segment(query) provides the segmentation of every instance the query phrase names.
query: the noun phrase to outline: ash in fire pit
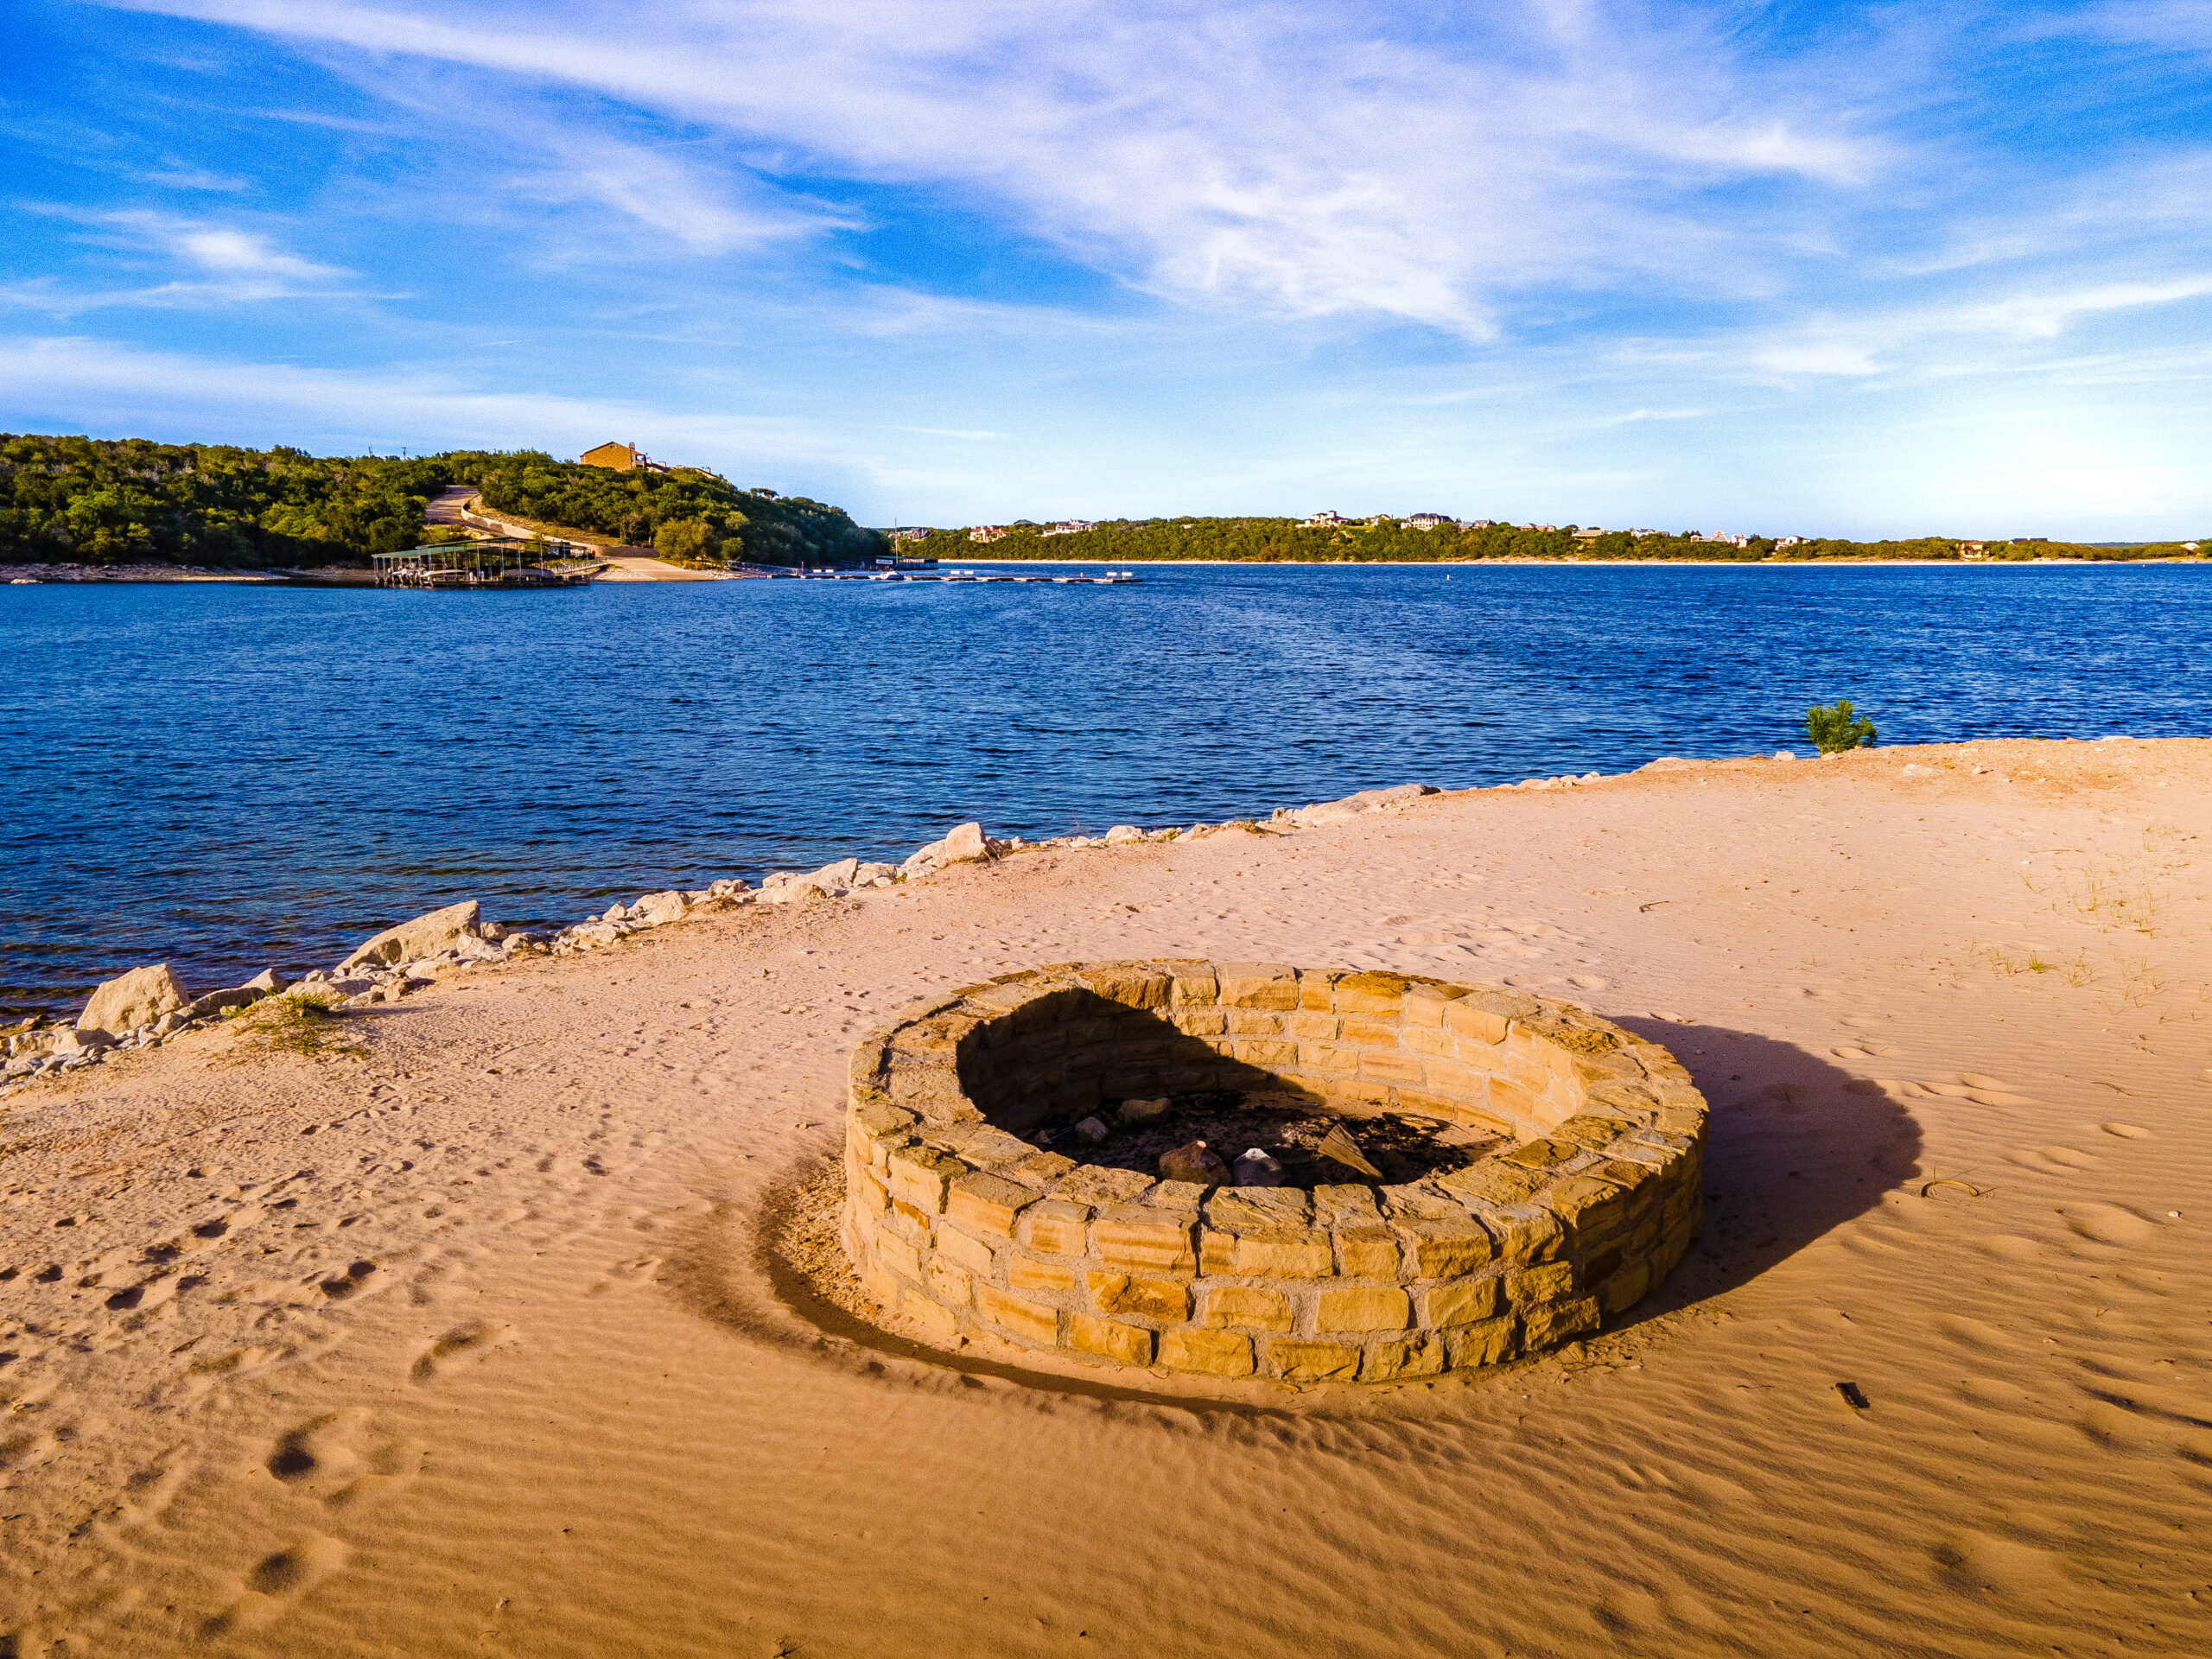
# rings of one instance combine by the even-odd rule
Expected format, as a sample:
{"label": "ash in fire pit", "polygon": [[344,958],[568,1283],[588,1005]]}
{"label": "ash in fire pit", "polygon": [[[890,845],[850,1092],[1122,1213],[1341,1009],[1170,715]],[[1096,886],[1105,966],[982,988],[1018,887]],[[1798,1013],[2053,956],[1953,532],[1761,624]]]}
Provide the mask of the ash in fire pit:
{"label": "ash in fire pit", "polygon": [[[1229,1178],[1237,1185],[1307,1187],[1328,1184],[1380,1185],[1412,1182],[1464,1167],[1510,1141],[1505,1136],[1421,1115],[1391,1112],[1351,1121],[1292,1096],[1205,1090],[1168,1097],[1164,1113],[1143,1109],[1159,1103],[1137,1101],[1043,1129],[1033,1137],[1036,1143],[1093,1165],[1160,1177],[1163,1155],[1200,1141],[1235,1173]],[[1244,1153],[1255,1148],[1269,1155],[1278,1168],[1261,1173],[1238,1164]],[[1373,1166],[1371,1174],[1344,1158],[1346,1152]]]}

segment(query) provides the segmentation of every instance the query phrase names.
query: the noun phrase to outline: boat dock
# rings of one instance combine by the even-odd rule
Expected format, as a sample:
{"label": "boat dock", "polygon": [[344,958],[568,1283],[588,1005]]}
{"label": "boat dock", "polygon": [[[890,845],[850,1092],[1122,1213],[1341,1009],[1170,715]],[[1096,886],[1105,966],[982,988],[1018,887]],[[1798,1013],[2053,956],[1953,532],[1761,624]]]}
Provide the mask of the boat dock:
{"label": "boat dock", "polygon": [[460,542],[372,556],[377,586],[444,591],[467,591],[581,587],[589,585],[593,578],[588,561],[578,568],[563,568],[563,563],[580,557],[567,543],[543,543],[535,546],[518,541],[493,542]]}

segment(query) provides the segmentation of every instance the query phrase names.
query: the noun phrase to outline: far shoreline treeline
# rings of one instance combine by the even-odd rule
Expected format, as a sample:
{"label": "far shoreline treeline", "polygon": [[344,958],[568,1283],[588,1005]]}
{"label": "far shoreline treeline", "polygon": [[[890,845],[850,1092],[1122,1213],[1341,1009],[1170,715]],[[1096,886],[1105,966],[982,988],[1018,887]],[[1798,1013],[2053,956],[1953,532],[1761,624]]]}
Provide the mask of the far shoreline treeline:
{"label": "far shoreline treeline", "polygon": [[1426,529],[1385,517],[1376,520],[1316,525],[1289,518],[1203,518],[1112,521],[1076,530],[1031,524],[986,526],[983,537],[967,529],[899,533],[902,555],[950,563],[981,561],[1242,563],[1420,563],[1489,561],[1750,563],[1775,562],[2029,562],[2042,560],[2117,562],[2203,558],[2201,543],[2181,542],[2104,546],[2044,541],[1979,542],[1948,537],[1866,542],[1835,538],[1713,540],[1696,536],[1614,531],[1580,536],[1576,526],[1458,525],[1446,519]]}
{"label": "far shoreline treeline", "polygon": [[2199,541],[2101,546],[2035,540],[1726,538],[1452,520],[1435,514],[1356,520],[1221,516],[887,531],[857,525],[842,509],[764,488],[740,488],[702,467],[640,466],[624,470],[557,460],[540,451],[455,451],[420,457],[315,457],[302,450],[0,434],[0,564],[188,565],[228,569],[346,565],[461,534],[425,524],[429,501],[454,485],[475,488],[489,512],[542,526],[548,534],[603,538],[692,567],[836,565],[874,562],[892,551],[939,561],[1300,563],[1427,563],[1490,561],[1728,563],[2202,560]]}

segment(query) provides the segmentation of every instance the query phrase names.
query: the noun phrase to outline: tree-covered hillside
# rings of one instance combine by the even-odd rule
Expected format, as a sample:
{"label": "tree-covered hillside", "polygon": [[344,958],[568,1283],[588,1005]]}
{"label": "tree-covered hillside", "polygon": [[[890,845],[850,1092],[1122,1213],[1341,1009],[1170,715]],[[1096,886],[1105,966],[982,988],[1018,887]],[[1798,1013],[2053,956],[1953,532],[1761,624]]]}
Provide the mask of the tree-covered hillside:
{"label": "tree-covered hillside", "polygon": [[442,460],[319,459],[289,448],[260,451],[213,445],[169,445],[144,441],[0,435],[0,563],[172,563],[224,566],[289,566],[353,561],[416,543],[427,500],[452,480]]}
{"label": "tree-covered hillside", "polygon": [[[1046,535],[1048,526],[1020,522],[996,540],[976,543],[965,530],[941,530],[906,545],[907,553],[951,562],[988,560],[1313,562],[1427,563],[1477,559],[1667,560],[1740,563],[1777,559],[1959,560],[1962,556],[1957,538],[1938,537],[1865,543],[1824,538],[1780,548],[1765,537],[1751,537],[1746,545],[1701,540],[1692,535],[1636,536],[1624,531],[1578,539],[1573,525],[1540,531],[1507,524],[1464,530],[1447,524],[1423,531],[1395,521],[1308,528],[1289,518],[1238,518],[1114,521],[1084,531]],[[1990,559],[2080,558],[2101,560],[2193,556],[2196,549],[2177,543],[2104,548],[2055,543],[1992,543],[1986,550]]]}
{"label": "tree-covered hillside", "polygon": [[708,473],[680,467],[666,473],[620,472],[559,461],[537,451],[488,455],[449,454],[458,479],[478,486],[486,508],[537,521],[613,537],[626,544],[653,546],[664,556],[686,563],[836,563],[869,558],[889,550],[884,533],[856,525],[842,510],[802,498],[737,488]]}
{"label": "tree-covered hillside", "polygon": [[283,446],[270,450],[60,436],[0,435],[0,563],[165,563],[257,568],[362,563],[372,553],[404,550],[423,542],[426,504],[448,485],[475,484],[493,510],[654,547],[683,563],[840,563],[887,552],[887,538],[817,501],[738,489],[698,470],[616,473],[531,453],[455,452],[404,461],[381,457],[319,458]]}

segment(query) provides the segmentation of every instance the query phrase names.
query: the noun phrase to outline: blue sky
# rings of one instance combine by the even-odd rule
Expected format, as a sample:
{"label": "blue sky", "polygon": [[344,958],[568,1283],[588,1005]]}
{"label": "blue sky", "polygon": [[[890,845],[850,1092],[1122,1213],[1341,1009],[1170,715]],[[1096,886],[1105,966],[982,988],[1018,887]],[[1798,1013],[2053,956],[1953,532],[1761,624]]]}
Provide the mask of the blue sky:
{"label": "blue sky", "polygon": [[1442,512],[1524,520],[1801,534],[2029,534],[2126,540],[2212,531],[2212,0],[2013,5],[1777,3],[1177,4],[1154,0],[421,4],[418,0],[194,0],[123,6],[15,0],[0,22],[0,124],[9,234],[0,251],[0,428],[359,449],[533,447],[569,455],[605,437],[842,505],[871,524],[1191,512]]}

